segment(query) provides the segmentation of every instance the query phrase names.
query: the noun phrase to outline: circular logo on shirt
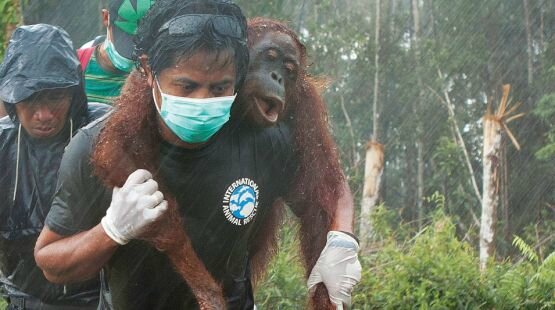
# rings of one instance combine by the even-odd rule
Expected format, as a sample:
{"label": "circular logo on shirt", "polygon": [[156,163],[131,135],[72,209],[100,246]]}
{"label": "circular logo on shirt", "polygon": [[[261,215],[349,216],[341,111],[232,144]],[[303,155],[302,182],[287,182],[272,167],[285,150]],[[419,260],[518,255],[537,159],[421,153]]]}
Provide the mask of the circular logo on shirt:
{"label": "circular logo on shirt", "polygon": [[232,183],[225,192],[223,202],[223,212],[227,220],[233,224],[240,226],[245,225],[252,221],[257,212],[259,192],[257,183],[248,178],[241,178]]}

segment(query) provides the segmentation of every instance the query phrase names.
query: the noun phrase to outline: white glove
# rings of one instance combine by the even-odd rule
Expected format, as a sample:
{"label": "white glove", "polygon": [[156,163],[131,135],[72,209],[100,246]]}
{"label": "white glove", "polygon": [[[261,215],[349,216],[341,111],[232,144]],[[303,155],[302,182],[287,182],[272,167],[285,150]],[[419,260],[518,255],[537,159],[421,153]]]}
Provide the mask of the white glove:
{"label": "white glove", "polygon": [[350,307],[351,301],[351,294],[354,287],[360,280],[362,268],[357,255],[359,248],[357,241],[352,237],[342,232],[336,231],[330,231],[327,235],[327,241],[323,250],[308,279],[307,284],[309,291],[313,291],[318,283],[323,282],[327,289],[331,302],[336,305],[337,309],[343,309],[343,303]]}
{"label": "white glove", "polygon": [[167,209],[167,201],[164,200],[163,194],[159,191],[157,182],[152,179],[151,173],[146,170],[139,169],[129,175],[123,187],[114,187],[110,206],[101,221],[101,224],[107,235],[117,243],[123,245],[140,236],[148,226],[162,216]]}

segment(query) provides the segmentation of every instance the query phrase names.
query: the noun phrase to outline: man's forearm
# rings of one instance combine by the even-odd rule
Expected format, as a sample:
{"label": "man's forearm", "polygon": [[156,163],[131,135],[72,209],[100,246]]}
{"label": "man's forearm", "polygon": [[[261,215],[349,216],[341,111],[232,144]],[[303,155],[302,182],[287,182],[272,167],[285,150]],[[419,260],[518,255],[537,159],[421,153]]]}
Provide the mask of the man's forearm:
{"label": "man's forearm", "polygon": [[46,227],[42,231],[37,241],[35,248],[35,259],[38,265],[43,271],[48,280],[55,283],[66,283],[83,281],[95,277],[101,269],[111,257],[119,245],[108,237],[100,224],[89,230],[69,237],[58,235]]}
{"label": "man's forearm", "polygon": [[335,213],[334,219],[332,225],[331,230],[339,231],[343,231],[353,233],[354,221],[354,204],[351,192],[348,184],[345,180],[344,187],[342,193],[337,202],[337,207]]}

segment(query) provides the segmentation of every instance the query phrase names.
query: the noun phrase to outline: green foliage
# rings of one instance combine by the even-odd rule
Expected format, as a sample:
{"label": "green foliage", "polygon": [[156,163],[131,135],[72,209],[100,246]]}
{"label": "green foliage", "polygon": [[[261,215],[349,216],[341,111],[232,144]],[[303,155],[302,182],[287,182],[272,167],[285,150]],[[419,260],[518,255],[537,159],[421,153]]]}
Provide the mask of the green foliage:
{"label": "green foliage", "polygon": [[430,203],[434,203],[438,209],[439,210],[443,212],[445,208],[446,204],[446,201],[445,196],[436,191],[431,196],[427,197],[424,198],[425,201]]}
{"label": "green foliage", "polygon": [[19,14],[18,1],[16,0],[0,0],[0,59],[4,58],[3,57],[4,51],[7,45],[9,30],[18,23],[20,12]]}
{"label": "green foliage", "polygon": [[514,236],[513,242],[513,246],[515,246],[529,261],[534,263],[538,263],[539,259],[538,256],[532,248],[532,247],[528,245],[525,241],[518,236]]}
{"label": "green foliage", "polygon": [[[353,292],[353,309],[553,309],[555,305],[555,252],[540,263],[525,261],[521,263],[513,263],[509,261],[493,263],[484,273],[480,273],[476,249],[466,242],[460,241],[455,232],[455,227],[450,217],[446,216],[440,206],[444,201],[444,197],[437,193],[427,199],[438,206],[429,225],[415,235],[398,232],[402,231],[409,232],[407,225],[399,222],[397,214],[382,205],[377,208],[373,219],[379,236],[381,247],[371,254],[359,256],[363,269],[362,280]],[[305,307],[306,288],[297,256],[297,245],[294,225],[286,225],[282,232],[282,243],[279,255],[272,264],[268,276],[256,293],[256,304],[261,309],[297,309]],[[515,239],[515,245],[524,252],[534,251],[521,239]]]}
{"label": "green foliage", "polygon": [[440,137],[438,144],[434,153],[433,157],[438,163],[439,173],[443,175],[449,176],[453,174],[457,169],[461,167],[460,163],[460,158],[461,150],[457,144],[453,140],[446,137]]}
{"label": "green foliage", "polygon": [[535,244],[535,248],[541,262],[544,258],[544,253],[550,253],[555,251],[555,236],[553,232],[555,232],[555,222],[552,218],[553,214],[553,209],[544,206],[540,211],[535,222],[529,224],[523,229],[522,238],[524,240],[529,244]]}
{"label": "green foliage", "polygon": [[555,93],[551,93],[542,97],[533,111],[533,113],[541,119],[546,125],[549,129],[545,135],[545,145],[539,149],[536,153],[536,158],[543,160],[549,160],[555,158],[555,129],[554,125],[555,117]]}
{"label": "green foliage", "polygon": [[385,207],[385,205],[381,204],[376,207],[374,211],[371,215],[372,219],[374,233],[379,239],[392,237],[398,239],[402,239],[405,234],[405,232],[402,227],[396,224],[400,223],[398,215],[395,211],[390,208]]}
{"label": "green foliage", "polygon": [[439,309],[476,308],[481,306],[485,297],[484,291],[480,284],[480,275],[476,258],[468,244],[458,241],[455,235],[454,225],[448,217],[438,216],[433,223],[412,239],[400,244],[391,243],[387,245],[375,255],[372,264],[377,266],[372,276],[377,278],[370,282],[366,292],[372,292],[368,301],[371,309]]}
{"label": "green foliage", "polygon": [[298,251],[299,246],[296,236],[297,226],[290,220],[283,228],[281,232],[281,241],[279,253],[269,267],[270,272],[267,274],[266,278],[258,287],[256,291],[256,304],[261,309],[293,309],[304,305],[306,298],[306,287],[304,277],[304,270],[299,260]]}
{"label": "green foliage", "polygon": [[7,305],[8,306],[4,299],[0,299],[0,309],[2,310],[7,309]]}
{"label": "green foliage", "polygon": [[555,306],[555,251],[548,256],[538,268],[536,273],[531,278],[530,282],[529,295],[531,300],[535,301],[536,304],[540,305],[542,309],[553,309]]}
{"label": "green foliage", "polygon": [[510,268],[505,268],[505,266],[495,268],[494,271],[488,274],[490,278],[495,280],[487,282],[494,304],[498,305],[503,309],[518,309],[525,297],[527,282],[526,276],[532,272],[529,264],[523,264]]}
{"label": "green foliage", "polygon": [[555,253],[551,253],[540,265],[536,267],[529,262],[520,263],[513,266],[506,262],[501,268],[496,268],[487,275],[491,278],[488,282],[492,294],[491,298],[500,309],[553,309],[555,306]]}

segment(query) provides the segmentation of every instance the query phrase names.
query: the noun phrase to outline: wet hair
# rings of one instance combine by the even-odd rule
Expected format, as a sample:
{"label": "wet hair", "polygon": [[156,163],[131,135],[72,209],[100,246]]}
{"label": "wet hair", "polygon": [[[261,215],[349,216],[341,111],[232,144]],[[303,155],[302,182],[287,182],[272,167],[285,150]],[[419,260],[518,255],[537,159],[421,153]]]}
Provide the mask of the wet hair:
{"label": "wet hair", "polygon": [[[219,56],[229,57],[229,61],[233,61],[236,71],[236,82],[235,89],[238,90],[244,81],[247,72],[249,52],[246,43],[246,19],[239,7],[230,1],[224,0],[158,0],[151,8],[140,23],[135,41],[136,45],[134,55],[135,59],[144,54],[148,56],[149,65],[154,73],[158,73],[163,70],[174,65],[184,57],[188,58],[199,52],[213,53]],[[174,17],[190,14],[208,14],[230,16],[236,21],[245,37],[237,38],[220,33],[214,29],[214,25],[210,20],[195,34],[170,34],[168,30],[160,31],[161,27]],[[223,66],[229,64],[224,62]]]}

